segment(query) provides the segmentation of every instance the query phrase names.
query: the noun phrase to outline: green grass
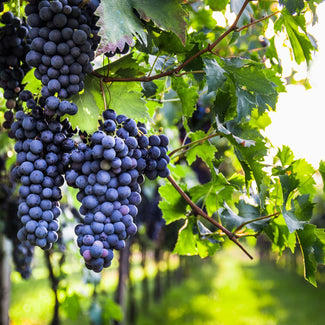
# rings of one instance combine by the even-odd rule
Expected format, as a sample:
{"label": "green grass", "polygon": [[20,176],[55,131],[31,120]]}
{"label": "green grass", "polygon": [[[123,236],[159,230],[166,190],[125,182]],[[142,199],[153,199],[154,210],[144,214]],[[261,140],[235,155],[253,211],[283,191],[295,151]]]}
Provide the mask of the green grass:
{"label": "green grass", "polygon": [[[189,324],[202,325],[309,325],[318,325],[325,324],[322,311],[325,299],[325,284],[320,284],[317,289],[307,283],[302,277],[269,264],[263,264],[249,260],[235,249],[226,249],[216,255],[213,259],[203,260],[196,260],[196,264],[190,263],[190,276],[182,283],[173,282],[173,286],[158,304],[154,304],[150,296],[150,306],[141,306],[141,283],[142,275],[139,268],[135,267],[133,271],[133,277],[137,302],[138,325],[185,325]],[[23,281],[13,277],[10,313],[13,325],[47,325],[51,319],[54,301],[45,269],[39,266],[33,274],[33,278],[28,281]],[[69,289],[68,295],[78,292],[80,298],[71,297],[66,306],[60,308],[63,325],[89,325],[88,307],[91,302],[91,288],[82,283],[82,273],[76,270],[65,281]],[[104,273],[102,286],[108,294],[108,298],[112,298],[112,294],[116,283],[116,269]],[[149,271],[149,283],[152,288],[154,270]]]}
{"label": "green grass", "polygon": [[325,285],[321,285],[316,289],[306,282],[302,277],[279,269],[269,264],[264,265],[245,260],[241,256],[235,257],[236,252],[230,250],[217,254],[214,263],[206,263],[196,270],[194,275],[188,279],[181,285],[172,289],[162,300],[158,305],[153,305],[145,312],[140,313],[143,317],[137,320],[138,325],[156,324],[181,325],[185,324],[206,325],[271,325],[275,324],[288,325],[304,325],[308,324],[317,325],[324,324],[323,307],[325,299]]}

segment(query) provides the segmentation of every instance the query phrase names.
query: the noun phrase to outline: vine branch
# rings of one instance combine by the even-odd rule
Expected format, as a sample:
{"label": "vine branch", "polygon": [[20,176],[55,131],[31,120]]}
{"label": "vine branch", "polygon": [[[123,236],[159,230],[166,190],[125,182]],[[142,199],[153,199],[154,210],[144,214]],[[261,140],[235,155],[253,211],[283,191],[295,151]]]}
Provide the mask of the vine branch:
{"label": "vine branch", "polygon": [[239,12],[236,17],[235,21],[233,23],[223,34],[219,36],[217,40],[210,44],[205,48],[195,54],[186,60],[177,67],[171,70],[163,72],[153,76],[148,75],[148,76],[139,77],[135,77],[125,78],[104,76],[95,71],[92,72],[93,75],[101,79],[105,82],[130,82],[134,81],[143,82],[149,82],[153,80],[159,79],[163,77],[174,75],[176,76],[180,76],[179,73],[183,68],[195,59],[205,53],[210,52],[229,34],[237,29],[237,25],[240,18],[244,12],[247,6],[252,0],[245,0]]}
{"label": "vine branch", "polygon": [[239,246],[250,259],[253,259],[252,255],[247,251],[237,239],[236,235],[227,229],[205,213],[202,209],[195,204],[190,198],[182,189],[173,178],[169,175],[167,178],[172,185],[185,200],[191,207],[195,213],[201,216],[207,220],[215,226],[226,234],[230,240],[234,242],[237,246]]}

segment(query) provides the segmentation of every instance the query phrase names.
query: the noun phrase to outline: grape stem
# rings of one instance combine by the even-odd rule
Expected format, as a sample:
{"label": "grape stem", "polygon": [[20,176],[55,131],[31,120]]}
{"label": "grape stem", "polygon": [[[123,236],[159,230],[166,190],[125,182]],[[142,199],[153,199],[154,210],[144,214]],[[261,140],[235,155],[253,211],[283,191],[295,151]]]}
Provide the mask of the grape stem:
{"label": "grape stem", "polygon": [[175,153],[188,147],[197,144],[202,144],[204,141],[217,136],[221,136],[220,135],[219,133],[215,133],[211,134],[198,140],[185,144],[175,149],[168,154],[170,158],[171,157],[175,154]]}
{"label": "grape stem", "polygon": [[[191,57],[186,60],[174,69],[167,71],[162,72],[158,74],[152,76],[149,74],[148,76],[138,77],[124,78],[104,76],[97,72],[93,70],[92,74],[97,77],[102,79],[105,82],[133,82],[131,81],[147,82],[158,79],[164,77],[173,75],[177,77],[184,75],[179,73],[181,70],[195,59],[205,53],[209,52],[213,53],[213,49],[228,35],[232,32],[238,30],[237,24],[240,18],[244,12],[247,6],[252,0],[245,0],[233,23],[224,33],[219,36],[217,40],[207,46],[207,47],[196,53]],[[249,25],[252,25],[260,21],[261,20],[257,20]],[[262,20],[267,19],[265,16]],[[245,28],[249,27],[247,24]]]}
{"label": "grape stem", "polygon": [[195,213],[201,216],[211,223],[226,234],[230,240],[234,242],[237,246],[239,246],[242,251],[251,259],[253,259],[253,257],[242,245],[237,239],[236,235],[227,229],[205,213],[201,208],[197,206],[176,182],[170,174],[167,178],[172,185],[185,200],[191,207]]}

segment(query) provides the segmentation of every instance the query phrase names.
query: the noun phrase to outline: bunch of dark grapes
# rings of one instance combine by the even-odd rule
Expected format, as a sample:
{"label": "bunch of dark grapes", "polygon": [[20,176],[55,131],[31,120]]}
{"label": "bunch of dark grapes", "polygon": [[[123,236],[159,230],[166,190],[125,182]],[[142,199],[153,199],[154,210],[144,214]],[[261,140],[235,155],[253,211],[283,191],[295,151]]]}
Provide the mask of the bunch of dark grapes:
{"label": "bunch of dark grapes", "polygon": [[18,213],[22,226],[17,235],[19,240],[23,242],[27,240],[33,245],[36,245],[44,249],[49,249],[58,237],[57,232],[59,228],[58,218],[61,213],[59,206],[59,202],[62,196],[60,187],[65,183],[63,177],[70,160],[70,156],[69,152],[74,148],[74,141],[70,138],[74,132],[71,127],[70,123],[66,120],[62,121],[47,119],[44,114],[43,110],[32,97],[31,93],[27,91],[23,91],[19,97],[27,103],[27,107],[31,109],[31,113],[25,113],[22,111],[18,111],[15,116],[16,120],[12,125],[11,131],[12,131],[16,140],[15,149],[17,153],[17,165],[12,172],[13,177],[21,183],[19,190],[20,203],[18,209]]}
{"label": "bunch of dark grapes", "polygon": [[[141,185],[144,180],[143,173],[153,171],[152,161],[157,161],[166,154],[168,141],[152,143],[146,135],[146,130],[142,127],[138,128],[136,122],[123,115],[118,115],[112,110],[106,110],[103,114],[104,121],[101,125],[100,130],[94,133],[89,140],[88,144],[82,142],[71,153],[71,163],[70,168],[66,173],[67,184],[79,189],[77,198],[81,203],[80,212],[84,216],[84,222],[76,226],[77,244],[88,268],[97,272],[110,265],[114,255],[113,249],[120,250],[125,247],[125,240],[136,233],[137,229],[134,220],[138,212],[137,206],[141,203]],[[168,168],[164,164],[163,168],[150,176],[168,175]],[[161,153],[151,154],[153,147],[157,148]],[[165,136],[157,136],[156,140],[165,139]],[[150,164],[149,170],[146,162]],[[164,146],[164,150],[159,150]],[[165,169],[165,173],[160,172]]]}
{"label": "bunch of dark grapes", "polygon": [[15,185],[10,178],[8,173],[5,167],[7,156],[4,154],[0,156],[0,219],[4,224],[4,232],[6,236],[12,243],[12,256],[16,271],[19,272],[24,279],[30,278],[31,272],[31,265],[34,252],[34,248],[27,242],[20,242],[17,237],[17,232],[21,225],[17,216],[18,204],[18,198],[14,195]]}
{"label": "bunch of dark grapes", "polygon": [[30,34],[32,39],[31,50],[26,56],[26,60],[29,65],[36,67],[35,74],[36,78],[42,81],[43,86],[41,92],[42,96],[46,98],[52,95],[58,94],[58,97],[65,99],[81,91],[84,87],[83,80],[86,74],[92,72],[92,66],[90,62],[94,59],[94,50],[96,50],[99,40],[98,33],[98,29],[95,25],[98,19],[94,14],[94,6],[90,6],[82,0],[60,0],[44,1],[30,0],[25,9],[28,24],[32,27]]}
{"label": "bunch of dark grapes", "polygon": [[0,86],[4,91],[4,97],[7,101],[6,106],[9,110],[4,114],[5,121],[3,124],[4,128],[9,129],[11,124],[13,121],[14,114],[12,111],[17,105],[16,101],[20,92],[23,88],[22,81],[25,75],[30,69],[24,58],[30,49],[29,28],[25,22],[14,16],[14,14],[9,11],[2,14],[0,20],[3,25],[0,28]]}

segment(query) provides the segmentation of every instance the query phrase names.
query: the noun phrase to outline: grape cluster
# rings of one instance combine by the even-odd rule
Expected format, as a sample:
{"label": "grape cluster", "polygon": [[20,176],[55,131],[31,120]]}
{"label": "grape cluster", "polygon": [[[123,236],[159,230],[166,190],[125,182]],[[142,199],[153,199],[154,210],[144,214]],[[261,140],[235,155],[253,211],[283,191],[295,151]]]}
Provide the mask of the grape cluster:
{"label": "grape cluster", "polygon": [[21,21],[19,18],[14,16],[12,12],[9,11],[2,14],[0,20],[3,25],[0,28],[0,86],[4,91],[4,98],[7,100],[6,105],[9,110],[5,114],[5,121],[2,125],[8,129],[13,121],[13,114],[11,110],[16,107],[16,100],[23,87],[22,82],[23,78],[30,68],[25,61],[25,57],[30,48],[29,29],[25,22]]}
{"label": "grape cluster", "polygon": [[[154,159],[149,156],[153,146],[159,148],[161,141],[150,145],[150,141],[146,134],[145,128],[137,126],[136,122],[123,115],[116,115],[115,111],[109,109],[103,112],[104,121],[99,130],[92,135],[88,144],[82,142],[71,153],[71,161],[70,168],[66,173],[65,177],[68,185],[80,189],[76,197],[82,204],[79,211],[84,215],[84,222],[76,226],[77,244],[88,268],[97,272],[110,265],[114,255],[113,249],[119,250],[125,247],[125,240],[136,233],[137,229],[134,220],[138,212],[137,206],[141,203],[141,185],[144,180],[143,174],[147,168],[147,162],[155,161],[166,152],[156,155]],[[162,146],[169,144],[163,141]],[[143,142],[145,137],[148,142]],[[155,176],[159,175],[158,170]]]}
{"label": "grape cluster", "polygon": [[16,185],[10,178],[5,166],[7,159],[7,155],[3,153],[0,157],[0,219],[4,224],[4,230],[5,236],[12,242],[12,256],[16,271],[19,272],[24,279],[30,278],[31,272],[31,267],[34,251],[34,247],[27,242],[20,242],[17,237],[17,232],[21,225],[17,216],[18,204],[18,199],[15,195],[14,192]]}
{"label": "grape cluster", "polygon": [[17,153],[17,166],[13,169],[12,173],[15,179],[19,180],[21,184],[19,191],[20,203],[18,209],[18,213],[22,226],[17,235],[20,241],[29,241],[32,245],[36,245],[45,249],[49,249],[58,237],[57,232],[59,228],[58,218],[61,213],[59,206],[59,202],[62,196],[60,187],[65,183],[63,177],[70,160],[70,156],[69,152],[74,148],[74,142],[71,138],[73,131],[70,124],[66,119],[62,122],[54,120],[48,120],[44,117],[43,110],[32,97],[31,93],[27,91],[22,91],[20,97],[27,102],[27,106],[31,109],[31,114],[27,114],[22,111],[18,111],[15,116],[16,120],[12,125],[12,131],[17,141],[15,145],[15,150]]}
{"label": "grape cluster", "polygon": [[13,261],[15,266],[15,270],[20,273],[23,279],[28,279],[31,275],[32,270],[31,269],[31,265],[33,260],[34,252],[34,246],[32,245],[27,241],[21,242],[16,238],[13,242],[13,253],[12,251]]}
{"label": "grape cluster", "polygon": [[83,80],[86,74],[92,72],[92,66],[90,62],[94,59],[94,52],[99,42],[98,29],[95,25],[98,19],[94,14],[95,4],[90,5],[82,0],[53,0],[49,1],[45,0],[40,1],[34,0],[30,0],[25,9],[28,24],[32,27],[30,33],[32,41],[31,46],[31,50],[26,57],[26,62],[31,66],[36,67],[35,74],[36,78],[40,80],[43,85],[41,93],[45,98],[57,94],[59,98],[65,99],[81,91],[84,87]]}

